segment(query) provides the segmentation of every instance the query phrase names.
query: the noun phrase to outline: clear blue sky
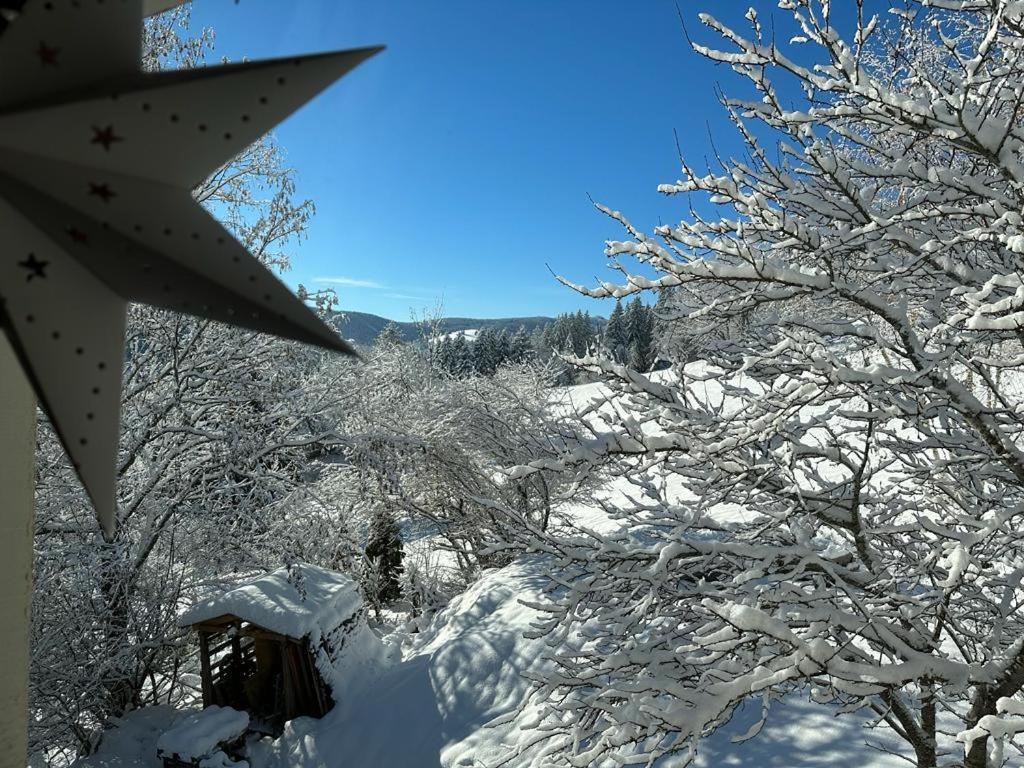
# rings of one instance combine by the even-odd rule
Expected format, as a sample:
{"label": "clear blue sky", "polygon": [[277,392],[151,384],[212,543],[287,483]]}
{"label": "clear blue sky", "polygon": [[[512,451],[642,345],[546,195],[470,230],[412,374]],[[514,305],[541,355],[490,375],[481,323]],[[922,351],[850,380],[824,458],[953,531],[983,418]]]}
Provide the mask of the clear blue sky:
{"label": "clear blue sky", "polygon": [[[594,209],[587,196],[623,211],[644,227],[683,216],[682,200],[669,201],[656,194],[656,184],[678,178],[674,129],[689,161],[702,165],[710,150],[709,128],[719,149],[734,153],[737,145],[716,101],[715,85],[735,82],[734,74],[695,55],[685,42],[673,0],[280,0],[194,0],[193,24],[216,29],[216,55],[258,58],[384,43],[389,49],[363,65],[283,125],[277,134],[298,174],[299,195],[314,199],[319,210],[286,278],[289,283],[325,287],[334,278],[342,309],[371,312],[400,320],[442,301],[446,315],[482,317],[553,314],[581,307],[606,316],[609,303],[585,299],[555,282],[547,267],[580,283],[610,277],[602,251],[605,239],[621,237],[621,229]],[[698,10],[711,8],[722,18],[739,23],[749,2],[679,0],[690,33],[711,40],[696,20]],[[769,15],[775,3],[759,0],[753,4]]]}

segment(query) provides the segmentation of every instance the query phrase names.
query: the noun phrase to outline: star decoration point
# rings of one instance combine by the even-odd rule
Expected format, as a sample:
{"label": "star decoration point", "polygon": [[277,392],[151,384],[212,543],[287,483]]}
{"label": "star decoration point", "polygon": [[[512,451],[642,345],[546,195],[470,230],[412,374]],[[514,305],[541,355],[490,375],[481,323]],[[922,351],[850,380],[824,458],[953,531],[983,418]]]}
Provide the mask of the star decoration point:
{"label": "star decoration point", "polygon": [[47,278],[46,269],[49,265],[48,261],[39,260],[34,253],[29,253],[26,259],[18,262],[18,266],[27,271],[26,282],[30,282],[34,279],[38,278],[43,279]]}
{"label": "star decoration point", "polygon": [[93,137],[90,143],[102,146],[104,150],[109,151],[114,144],[124,141],[122,137],[115,134],[112,124],[102,128],[92,125]]}

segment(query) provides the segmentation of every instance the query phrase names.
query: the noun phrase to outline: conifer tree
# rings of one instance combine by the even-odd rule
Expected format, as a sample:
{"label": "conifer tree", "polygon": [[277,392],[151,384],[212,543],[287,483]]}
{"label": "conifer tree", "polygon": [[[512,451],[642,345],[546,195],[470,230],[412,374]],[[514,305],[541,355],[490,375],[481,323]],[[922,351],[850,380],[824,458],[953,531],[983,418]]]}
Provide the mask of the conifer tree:
{"label": "conifer tree", "polygon": [[445,336],[435,342],[432,349],[434,363],[439,370],[449,373],[454,373],[453,358],[453,341],[450,336]]}
{"label": "conifer tree", "polygon": [[524,363],[531,359],[533,352],[533,346],[530,335],[528,335],[524,326],[520,326],[516,333],[512,337],[510,343],[510,362],[517,364]]}
{"label": "conifer tree", "polygon": [[473,356],[474,368],[478,374],[487,376],[493,375],[498,366],[497,333],[491,328],[484,328],[478,334],[473,346]]}
{"label": "conifer tree", "polygon": [[625,363],[629,346],[628,332],[625,322],[625,314],[620,300],[616,299],[615,305],[604,331],[603,346],[609,357],[616,363]]}
{"label": "conifer tree", "polygon": [[450,366],[451,364],[450,372],[454,375],[461,377],[465,376],[472,372],[474,367],[473,362],[473,350],[463,334],[459,333],[452,342],[451,349]]}
{"label": "conifer tree", "polygon": [[367,543],[364,552],[365,557],[363,587],[367,601],[375,608],[389,605],[401,596],[401,578],[403,570],[404,551],[399,527],[393,516],[383,507],[377,507],[370,520]]}
{"label": "conifer tree", "polygon": [[640,372],[647,372],[653,364],[654,341],[653,336],[653,321],[652,310],[643,304],[638,296],[629,305],[624,314],[629,344],[629,353],[628,362],[631,367]]}
{"label": "conifer tree", "polygon": [[495,334],[494,361],[494,367],[496,371],[510,362],[512,353],[510,337],[505,329],[501,329]]}

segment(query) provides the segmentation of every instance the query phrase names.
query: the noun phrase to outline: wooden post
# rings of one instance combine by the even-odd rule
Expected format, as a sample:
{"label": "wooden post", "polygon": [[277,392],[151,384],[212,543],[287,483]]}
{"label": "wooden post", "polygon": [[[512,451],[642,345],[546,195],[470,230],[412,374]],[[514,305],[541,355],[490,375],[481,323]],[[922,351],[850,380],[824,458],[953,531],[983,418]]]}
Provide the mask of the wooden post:
{"label": "wooden post", "polygon": [[203,702],[203,706],[207,707],[216,703],[214,699],[212,673],[210,661],[209,640],[209,634],[204,631],[198,631],[201,661],[201,675]]}
{"label": "wooden post", "polygon": [[32,564],[32,533],[34,513],[34,478],[36,406],[34,396],[5,334],[0,330],[0,767],[22,768],[26,764],[27,746],[29,646]]}

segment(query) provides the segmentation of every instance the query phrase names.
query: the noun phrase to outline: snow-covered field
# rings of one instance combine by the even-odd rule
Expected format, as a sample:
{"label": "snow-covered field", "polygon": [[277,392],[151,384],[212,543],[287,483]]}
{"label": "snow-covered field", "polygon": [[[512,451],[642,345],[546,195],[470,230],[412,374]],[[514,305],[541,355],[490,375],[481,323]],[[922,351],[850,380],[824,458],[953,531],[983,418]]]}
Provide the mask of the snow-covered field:
{"label": "snow-covered field", "polygon": [[[541,599],[541,562],[524,557],[504,568],[487,572],[469,590],[455,599],[421,633],[387,637],[393,649],[391,664],[378,674],[349,680],[335,692],[337,706],[321,720],[302,718],[290,722],[281,738],[257,743],[250,759],[251,768],[450,768],[524,764],[526,757],[508,760],[531,734],[522,727],[531,718],[528,711],[514,716],[530,687],[522,673],[544,674],[543,640],[523,638],[537,612],[523,603]],[[899,743],[883,731],[865,729],[866,718],[858,715],[835,716],[829,711],[798,696],[775,706],[765,729],[754,739],[738,744],[732,740],[746,733],[760,714],[760,701],[739,712],[727,726],[703,743],[696,766],[785,767],[856,766],[863,768],[888,768],[906,764],[887,749],[899,749]],[[107,736],[98,754],[81,763],[81,767],[158,766],[155,744],[160,734],[185,714],[164,708],[135,712]],[[588,528],[606,528],[613,524],[599,509],[577,506],[562,511]],[[568,394],[576,405],[602,392],[598,385],[580,385]],[[628,488],[613,484],[602,492],[610,496],[628,492]]]}

